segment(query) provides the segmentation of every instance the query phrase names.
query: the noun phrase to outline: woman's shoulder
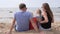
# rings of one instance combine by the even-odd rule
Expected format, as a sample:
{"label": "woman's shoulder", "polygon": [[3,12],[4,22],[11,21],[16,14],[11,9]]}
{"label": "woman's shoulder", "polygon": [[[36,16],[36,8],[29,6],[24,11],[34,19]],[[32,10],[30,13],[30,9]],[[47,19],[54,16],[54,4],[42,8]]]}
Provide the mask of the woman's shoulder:
{"label": "woman's shoulder", "polygon": [[42,11],[42,15],[46,15],[48,14],[44,11]]}

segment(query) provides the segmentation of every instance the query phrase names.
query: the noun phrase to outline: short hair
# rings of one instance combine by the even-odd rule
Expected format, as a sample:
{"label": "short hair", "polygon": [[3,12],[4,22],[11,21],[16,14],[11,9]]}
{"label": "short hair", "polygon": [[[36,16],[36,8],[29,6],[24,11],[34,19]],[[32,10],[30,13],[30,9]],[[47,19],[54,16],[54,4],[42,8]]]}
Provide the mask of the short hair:
{"label": "short hair", "polygon": [[22,2],[19,6],[20,9],[25,8],[26,8],[26,5],[23,3]]}

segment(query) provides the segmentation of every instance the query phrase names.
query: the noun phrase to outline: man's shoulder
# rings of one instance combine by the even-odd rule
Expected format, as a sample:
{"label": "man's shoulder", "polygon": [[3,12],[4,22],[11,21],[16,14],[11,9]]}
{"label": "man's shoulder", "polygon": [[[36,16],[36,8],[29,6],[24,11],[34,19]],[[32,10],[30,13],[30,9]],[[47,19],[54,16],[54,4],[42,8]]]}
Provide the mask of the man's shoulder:
{"label": "man's shoulder", "polygon": [[28,11],[25,13],[31,14],[32,14],[32,13]]}
{"label": "man's shoulder", "polygon": [[26,12],[26,14],[30,16],[31,15],[33,14],[30,12]]}
{"label": "man's shoulder", "polygon": [[22,12],[16,12],[13,14],[17,15],[15,14],[20,14]]}
{"label": "man's shoulder", "polygon": [[20,13],[22,12],[15,12],[15,14]]}

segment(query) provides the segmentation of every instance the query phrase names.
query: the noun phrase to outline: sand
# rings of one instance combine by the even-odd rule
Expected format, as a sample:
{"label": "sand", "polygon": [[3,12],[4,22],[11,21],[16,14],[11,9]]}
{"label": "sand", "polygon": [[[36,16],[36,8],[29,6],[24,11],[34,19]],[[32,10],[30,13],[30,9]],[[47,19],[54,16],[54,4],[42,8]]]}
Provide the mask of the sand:
{"label": "sand", "polygon": [[[60,34],[60,22],[54,22],[56,23],[52,23],[52,30],[50,31],[42,31],[46,34]],[[7,33],[11,25],[11,23],[0,23],[0,34],[5,34],[6,31]],[[13,34],[40,34],[40,32],[35,32],[37,31],[32,30],[21,32],[16,32],[14,29],[12,33]]]}

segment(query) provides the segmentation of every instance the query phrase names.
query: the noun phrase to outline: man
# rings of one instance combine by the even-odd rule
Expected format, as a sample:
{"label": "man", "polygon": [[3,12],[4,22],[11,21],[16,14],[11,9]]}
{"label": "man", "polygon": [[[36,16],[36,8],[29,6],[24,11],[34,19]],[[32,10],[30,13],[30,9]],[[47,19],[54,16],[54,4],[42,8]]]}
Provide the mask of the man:
{"label": "man", "polygon": [[[22,11],[15,13],[14,17],[11,28],[10,29],[8,33],[9,34],[11,34],[12,30],[15,24],[16,28],[15,26],[15,30],[18,32],[20,32],[29,30],[29,22],[30,20],[35,30],[38,31],[38,29],[35,23],[33,22],[32,18],[32,16],[33,18],[32,13],[28,12],[27,11],[26,5],[23,3],[22,2],[19,6],[19,9]],[[15,22],[16,22],[17,23],[15,23]]]}

